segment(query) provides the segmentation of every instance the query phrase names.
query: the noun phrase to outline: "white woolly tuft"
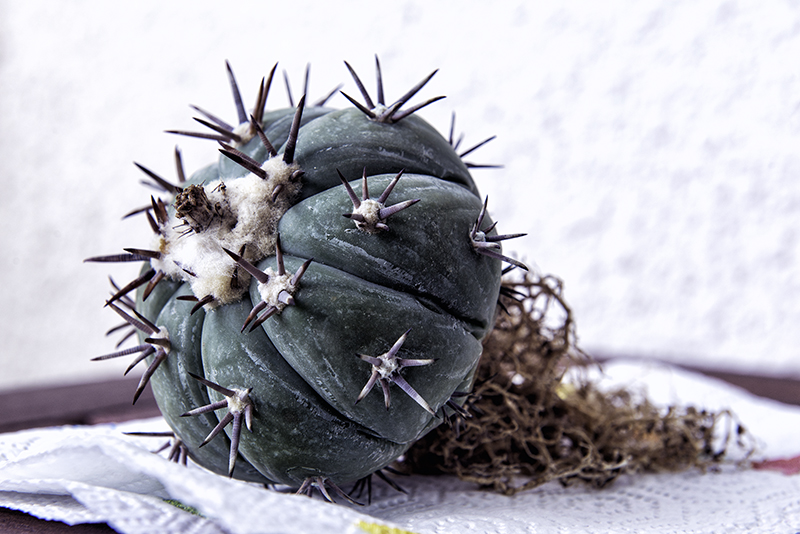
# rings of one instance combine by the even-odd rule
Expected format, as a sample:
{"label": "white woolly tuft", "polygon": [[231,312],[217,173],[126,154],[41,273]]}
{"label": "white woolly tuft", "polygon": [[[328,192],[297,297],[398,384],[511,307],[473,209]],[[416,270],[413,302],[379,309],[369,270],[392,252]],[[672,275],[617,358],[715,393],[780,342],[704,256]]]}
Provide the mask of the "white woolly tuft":
{"label": "white woolly tuft", "polygon": [[[231,282],[236,264],[223,249],[239,252],[246,244],[244,258],[253,263],[258,261],[274,252],[276,227],[281,217],[291,205],[290,201],[300,189],[300,183],[291,181],[291,176],[299,167],[295,164],[287,164],[279,157],[272,157],[262,166],[268,173],[266,180],[253,174],[223,182],[218,180],[202,186],[212,205],[222,206],[223,216],[217,217],[209,227],[200,232],[182,233],[187,228],[173,215],[162,230],[164,236],[159,238],[157,249],[162,252],[162,258],[151,262],[154,268],[162,271],[172,279],[181,279],[189,283],[195,296],[199,299],[211,294],[216,301],[211,305],[225,304],[238,300],[246,290],[249,275],[242,269],[238,269],[239,285],[233,288]],[[272,197],[277,185],[282,185],[281,193],[273,203]]]}
{"label": "white woolly tuft", "polygon": [[354,213],[361,214],[364,218],[367,225],[374,227],[377,223],[381,221],[379,213],[380,209],[384,208],[384,205],[372,199],[361,200],[360,208],[354,209]]}
{"label": "white woolly tuft", "polygon": [[284,291],[290,295],[294,293],[295,286],[291,285],[292,274],[279,275],[270,268],[265,271],[269,276],[267,283],[258,283],[258,290],[263,301],[270,305],[275,307],[280,312],[287,305],[279,300],[279,295]]}

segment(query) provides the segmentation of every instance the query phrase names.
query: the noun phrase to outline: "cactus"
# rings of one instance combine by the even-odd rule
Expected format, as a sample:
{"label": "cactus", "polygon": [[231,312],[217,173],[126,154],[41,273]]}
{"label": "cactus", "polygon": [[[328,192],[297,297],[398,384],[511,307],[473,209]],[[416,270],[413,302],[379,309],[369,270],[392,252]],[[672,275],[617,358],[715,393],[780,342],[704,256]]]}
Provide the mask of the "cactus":
{"label": "cactus", "polygon": [[484,338],[494,323],[503,261],[524,268],[523,264],[503,254],[500,242],[520,235],[498,235],[468,169],[455,144],[414,113],[442,96],[402,109],[433,76],[429,75],[394,103],[385,104],[380,66],[376,59],[378,94],[375,103],[352,68],[346,64],[365,103],[343,94],[355,107],[337,110],[305,103],[305,95],[288,109],[264,110],[275,68],[261,83],[253,113],[246,114],[230,65],[228,73],[238,112],[236,127],[195,106],[209,132],[170,132],[219,141],[221,158],[187,178],[176,148],[177,185],[139,165],[165,198],[152,197],[149,205],[133,212],[145,215],[155,235],[152,248],[125,248],[125,253],[89,258],[93,262],[143,262],[141,276],[115,291],[106,304],[137,332],[140,344],[95,359],[136,355],[128,370],[144,360],[147,367],[134,394],[134,403],[148,382],[178,444],[195,462],[215,472],[247,480],[289,485],[305,492],[316,486],[328,497],[327,490],[379,473],[418,439],[459,409],[473,381]]}

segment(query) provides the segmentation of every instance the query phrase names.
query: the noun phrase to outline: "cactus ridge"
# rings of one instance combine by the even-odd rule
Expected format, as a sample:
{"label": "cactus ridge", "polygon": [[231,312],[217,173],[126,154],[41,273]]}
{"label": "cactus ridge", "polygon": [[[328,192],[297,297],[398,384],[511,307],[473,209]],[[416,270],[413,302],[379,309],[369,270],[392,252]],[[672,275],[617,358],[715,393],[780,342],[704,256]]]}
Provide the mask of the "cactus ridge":
{"label": "cactus ridge", "polygon": [[375,233],[389,229],[385,222],[388,217],[413,205],[422,199],[410,199],[391,206],[384,205],[405,170],[400,171],[386,187],[383,192],[377,200],[370,199],[368,188],[366,166],[362,175],[362,199],[359,200],[349,183],[342,173],[337,168],[337,173],[345,188],[354,208],[352,213],[342,215],[356,222],[356,227],[369,233]]}
{"label": "cactus ridge", "polygon": [[144,339],[144,343],[132,348],[118,351],[93,358],[92,361],[99,361],[139,353],[125,371],[124,376],[139,363],[152,354],[153,358],[141,378],[134,393],[133,404],[137,401],[153,374],[161,363],[166,359],[171,349],[169,338],[169,333],[165,328],[156,326],[145,317],[133,310],[139,319],[133,317],[112,303],[106,303],[131,326],[149,336]]}
{"label": "cactus ridge", "polygon": [[170,430],[165,432],[124,432],[125,435],[147,437],[166,437],[170,439],[153,452],[157,454],[169,448],[167,459],[172,462],[179,463],[185,466],[188,464],[188,446]]}
{"label": "cactus ridge", "polygon": [[346,66],[365,100],[367,105],[363,105],[342,91],[341,94],[370,119],[380,123],[393,124],[412,114],[428,105],[446,97],[436,96],[402,111],[399,111],[402,106],[422,89],[439,70],[435,70],[419,82],[390,106],[385,106],[384,97],[382,75],[379,61],[376,55],[376,74],[378,98],[378,105],[374,104],[363,84],[353,68],[345,61]]}
{"label": "cactus ridge", "polygon": [[480,230],[485,216],[488,203],[488,197],[487,195],[481,211],[469,234],[470,244],[477,253],[509,263],[513,266],[527,271],[528,269],[524,263],[500,253],[501,247],[499,242],[525,236],[526,234],[522,233],[499,235],[486,235],[494,229],[497,223],[496,221],[484,230]]}
{"label": "cactus ridge", "polygon": [[[168,130],[167,133],[242,145],[246,143],[256,135],[254,123],[248,120],[241,94],[234,74],[229,62],[226,60],[226,70],[238,118],[238,125],[234,127],[215,115],[195,105],[189,106],[209,120],[194,117],[194,120],[212,130],[215,133],[197,132],[178,130]],[[263,117],[265,110],[267,98],[277,64],[276,63],[267,77],[262,78],[258,91],[253,113],[257,117]]]}
{"label": "cactus ridge", "polygon": [[[480,166],[462,160],[495,137],[458,152],[463,135],[454,140],[455,114],[447,140],[421,118],[410,115],[444,97],[438,96],[403,108],[437,73],[433,71],[391,104],[386,103],[380,61],[375,56],[376,99],[372,98],[354,69],[345,62],[365,104],[341,92],[356,108],[333,110],[323,107],[339,87],[312,106],[306,106],[309,68],[305,72],[303,94],[295,105],[286,71],[283,73],[291,107],[267,112],[266,103],[277,65],[261,80],[253,110],[247,113],[231,65],[225,65],[238,120],[234,125],[193,104],[206,133],[170,129],[168,133],[218,141],[220,159],[187,178],[179,149],[175,148],[176,183],[165,179],[141,164],[134,164],[147,178],[141,181],[172,200],[153,195],[148,206],[134,209],[124,217],[143,214],[153,232],[154,246],[123,249],[125,253],[87,258],[90,263],[143,262],[141,274],[122,288],[115,284],[107,303],[125,322],[108,333],[128,328],[124,341],[138,330],[141,344],[94,358],[100,360],[135,355],[126,373],[144,359],[149,362],[134,395],[134,403],[150,382],[161,410],[174,432],[169,459],[185,462],[187,455],[210,470],[239,478],[292,485],[308,495],[315,489],[330,501],[332,492],[351,500],[338,484],[356,481],[359,488],[370,487],[372,473],[394,486],[382,471],[417,439],[452,415],[468,417],[463,397],[471,388],[483,338],[491,328],[500,290],[501,261],[526,270],[526,265],[503,254],[500,242],[525,234],[497,234],[467,169]],[[361,172],[361,196],[347,178]],[[370,197],[369,186],[384,188],[377,198]],[[406,393],[392,400],[394,385]],[[396,339],[398,323],[408,329]],[[379,383],[383,398],[370,392]]]}
{"label": "cactus ridge", "polygon": [[334,490],[336,494],[353,504],[362,506],[363,504],[354,500],[351,496],[330,479],[326,477],[316,476],[307,478],[296,492],[297,495],[305,495],[311,497],[315,488],[325,500],[330,503],[335,502],[327,489],[329,487]]}
{"label": "cactus ridge", "polygon": [[[456,116],[455,112],[452,112],[448,141],[454,151],[458,151],[461,143],[464,137],[463,133],[456,138],[454,137]],[[496,138],[496,136],[491,136],[463,151],[457,154],[463,161],[463,158]],[[492,164],[480,164],[464,161],[465,166],[470,169],[475,168],[502,168],[502,165]]]}
{"label": "cactus ridge", "polygon": [[273,315],[278,314],[288,305],[295,305],[294,294],[297,290],[300,280],[313,259],[306,260],[291,277],[286,273],[280,243],[280,238],[278,234],[275,247],[277,267],[277,272],[270,270],[262,271],[240,256],[226,249],[223,249],[235,262],[255,278],[258,283],[258,291],[263,300],[254,306],[242,326],[241,333],[251,324],[250,332],[252,331]]}
{"label": "cactus ridge", "polygon": [[213,390],[224,395],[225,399],[191,410],[180,415],[180,417],[186,417],[199,415],[227,407],[226,414],[198,447],[203,447],[221,432],[228,424],[232,423],[230,451],[228,465],[228,476],[232,476],[234,471],[240,439],[242,418],[244,418],[247,429],[252,432],[253,405],[250,395],[252,388],[244,389],[228,389],[195,374],[189,373],[191,377]]}
{"label": "cactus ridge", "polygon": [[409,329],[396,341],[389,351],[376,357],[362,354],[356,355],[362,360],[372,365],[372,371],[369,379],[354,403],[360,402],[371,390],[377,381],[381,384],[383,392],[386,409],[389,409],[391,405],[389,384],[394,383],[410,396],[413,400],[434,417],[438,417],[429,405],[399,373],[402,368],[424,366],[435,363],[435,359],[415,359],[399,358],[397,354],[407,337],[411,329]]}

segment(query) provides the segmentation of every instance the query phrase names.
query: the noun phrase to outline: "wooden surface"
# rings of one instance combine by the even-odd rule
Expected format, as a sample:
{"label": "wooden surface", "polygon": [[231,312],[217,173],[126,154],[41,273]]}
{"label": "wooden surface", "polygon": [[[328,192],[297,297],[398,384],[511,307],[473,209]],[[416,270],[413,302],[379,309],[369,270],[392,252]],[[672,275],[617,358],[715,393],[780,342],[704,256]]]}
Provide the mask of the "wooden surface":
{"label": "wooden surface", "polygon": [[58,387],[24,389],[0,394],[0,432],[7,432],[37,427],[115,422],[160,415],[149,385],[145,389],[135,405],[132,404],[133,394],[140,380],[135,378]]}
{"label": "wooden surface", "polygon": [[711,377],[720,379],[742,388],[758,396],[769,398],[788,404],[795,405],[800,405],[800,380],[785,378],[769,377],[746,375],[722,371],[696,368],[689,369]]}
{"label": "wooden surface", "polygon": [[81,524],[71,526],[61,522],[55,521],[47,521],[39,519],[19,511],[0,508],[0,533],[12,534],[113,534],[117,532],[106,524]]}
{"label": "wooden surface", "polygon": [[[696,366],[673,364],[675,363],[663,362],[677,367],[724,381],[741,388],[757,396],[768,398],[792,405],[800,405],[800,379],[745,374]],[[615,359],[619,357],[593,353],[592,358],[601,363]],[[634,357],[624,357],[623,360],[637,361],[642,362],[646,359]]]}
{"label": "wooden surface", "polygon": [[[131,404],[133,393],[138,383],[138,377],[120,380],[52,388],[18,390],[0,394],[0,432],[8,432],[37,427],[65,425],[93,424],[122,421],[157,416],[159,412],[149,386],[145,390],[135,405]],[[774,399],[789,404],[800,405],[800,381],[793,379],[746,375],[722,371],[694,368],[688,369],[724,380],[760,396]],[[104,524],[92,524],[71,526],[55,521],[45,521],[17,511],[0,508],[0,533],[21,534],[44,534],[67,533],[72,534],[115,533],[112,528]]]}

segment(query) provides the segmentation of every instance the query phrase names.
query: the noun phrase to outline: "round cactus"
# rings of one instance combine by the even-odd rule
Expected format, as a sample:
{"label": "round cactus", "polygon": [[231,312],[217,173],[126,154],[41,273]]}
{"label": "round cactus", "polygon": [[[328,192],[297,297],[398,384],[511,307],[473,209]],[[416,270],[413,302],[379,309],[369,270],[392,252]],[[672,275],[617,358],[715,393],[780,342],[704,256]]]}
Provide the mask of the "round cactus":
{"label": "round cactus", "polygon": [[398,458],[409,446],[459,408],[459,399],[470,390],[485,337],[493,325],[503,262],[525,267],[502,253],[500,242],[518,235],[497,235],[466,165],[453,144],[413,112],[441,97],[401,110],[433,73],[391,105],[385,105],[379,65],[376,60],[379,93],[375,104],[354,71],[348,67],[364,99],[363,104],[344,94],[356,107],[336,111],[321,105],[305,106],[305,97],[287,109],[264,111],[273,71],[261,83],[252,115],[245,112],[230,65],[227,70],[239,113],[236,127],[195,106],[212,133],[171,132],[220,141],[221,159],[186,178],[177,152],[179,184],[173,184],[140,166],[168,198],[154,198],[143,212],[156,236],[153,246],[86,261],[143,261],[142,275],[116,292],[106,303],[138,331],[140,344],[96,359],[136,354],[131,367],[144,360],[147,364],[133,402],[149,382],[164,417],[193,461],[213,471],[252,481],[322,489],[365,478]]}

